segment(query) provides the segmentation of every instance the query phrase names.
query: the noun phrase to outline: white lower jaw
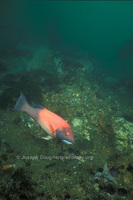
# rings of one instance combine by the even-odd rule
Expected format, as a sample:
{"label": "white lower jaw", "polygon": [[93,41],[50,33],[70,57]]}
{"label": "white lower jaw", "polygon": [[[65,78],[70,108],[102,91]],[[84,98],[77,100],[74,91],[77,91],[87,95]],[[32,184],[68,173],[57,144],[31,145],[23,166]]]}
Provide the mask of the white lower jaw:
{"label": "white lower jaw", "polygon": [[61,141],[67,144],[72,144],[72,143],[66,140],[63,140]]}

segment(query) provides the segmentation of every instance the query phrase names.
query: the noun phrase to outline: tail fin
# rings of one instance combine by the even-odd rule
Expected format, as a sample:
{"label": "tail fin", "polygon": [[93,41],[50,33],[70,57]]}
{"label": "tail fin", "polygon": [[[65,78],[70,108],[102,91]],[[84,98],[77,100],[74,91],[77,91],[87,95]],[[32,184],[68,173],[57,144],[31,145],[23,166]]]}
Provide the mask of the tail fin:
{"label": "tail fin", "polygon": [[20,95],[14,107],[13,111],[25,112],[26,110],[24,109],[28,106],[27,105],[29,106],[29,104],[25,96],[21,91],[20,94]]}

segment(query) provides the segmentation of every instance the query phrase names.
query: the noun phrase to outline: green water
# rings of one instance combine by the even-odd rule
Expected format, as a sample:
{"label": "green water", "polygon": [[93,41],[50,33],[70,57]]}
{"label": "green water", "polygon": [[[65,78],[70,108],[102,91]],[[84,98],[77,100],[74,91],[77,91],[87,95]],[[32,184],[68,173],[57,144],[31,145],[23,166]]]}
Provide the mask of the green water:
{"label": "green water", "polygon": [[100,62],[104,67],[106,71],[114,76],[121,77],[125,76],[127,77],[133,75],[132,63],[133,65],[133,59],[127,61],[127,65],[125,70],[121,72],[121,63],[118,64],[116,68],[113,72],[113,74],[111,70],[117,61],[117,56],[119,55],[121,48],[127,40],[132,40],[133,34],[133,1],[61,1],[15,1],[7,1],[1,2],[1,15],[0,13],[1,20],[1,24],[0,22],[2,28],[0,40],[1,44],[1,49],[8,45],[12,45],[19,40],[27,40],[25,41],[33,40],[42,43],[47,40],[53,48],[60,50],[67,49],[68,52],[70,48],[78,48],[81,50],[85,50],[89,54],[93,54]]}

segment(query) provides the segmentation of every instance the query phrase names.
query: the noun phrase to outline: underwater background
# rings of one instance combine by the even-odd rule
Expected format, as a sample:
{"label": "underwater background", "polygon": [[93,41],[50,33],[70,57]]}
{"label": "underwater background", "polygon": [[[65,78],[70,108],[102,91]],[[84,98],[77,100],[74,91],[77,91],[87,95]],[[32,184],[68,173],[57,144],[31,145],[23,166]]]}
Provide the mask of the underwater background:
{"label": "underwater background", "polygon": [[[133,200],[133,11],[133,1],[53,1],[21,0],[6,0],[0,2],[0,120],[0,200],[102,200],[120,199]],[[44,130],[33,121],[27,114],[20,112],[13,112],[14,106],[19,96],[20,91],[24,93],[29,103],[36,102],[60,116],[69,123],[74,133],[75,143],[72,145],[65,144],[56,140],[44,140],[41,138],[47,136]]]}

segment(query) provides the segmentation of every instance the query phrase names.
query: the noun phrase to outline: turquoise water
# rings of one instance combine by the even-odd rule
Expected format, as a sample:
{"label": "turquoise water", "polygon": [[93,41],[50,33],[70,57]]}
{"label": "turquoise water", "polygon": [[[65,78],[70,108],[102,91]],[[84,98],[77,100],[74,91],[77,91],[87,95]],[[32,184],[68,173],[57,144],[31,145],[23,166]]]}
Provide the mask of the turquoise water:
{"label": "turquoise water", "polygon": [[[133,199],[132,187],[133,183],[133,86],[133,1],[64,1],[6,0],[0,3],[0,122],[0,188],[1,200],[76,200],[88,200]],[[70,144],[63,143],[63,137],[67,139],[68,129],[63,129],[60,134],[60,128],[59,121],[49,115],[47,117],[44,109],[44,116],[40,118],[41,113],[43,106],[61,117],[68,123],[73,131],[74,139],[74,144]],[[20,92],[24,93],[28,102],[32,106],[35,113],[28,111],[26,105],[24,109],[19,105],[19,109],[25,112],[12,112],[19,96]],[[18,104],[24,103],[25,99],[20,98]],[[45,138],[50,134],[52,135],[52,139]],[[49,128],[50,132],[46,130],[46,124]],[[42,109],[36,112],[37,108]],[[41,128],[38,124],[42,124]]]}
{"label": "turquoise water", "polygon": [[[97,58],[107,71],[107,72],[111,73],[111,69],[115,64],[122,48],[127,40],[132,40],[133,30],[133,16],[132,12],[133,6],[133,2],[129,1],[125,2],[126,1],[93,1],[82,1],[84,2],[76,1],[30,1],[15,1],[15,0],[11,3],[9,0],[2,4],[1,11],[1,24],[2,28],[1,37],[2,50],[7,44],[12,46],[12,42],[16,42],[19,40],[34,41],[42,43],[47,40],[53,48],[60,50],[67,49],[68,51],[72,48],[78,48],[81,50],[85,50],[89,54],[93,54]],[[117,66],[115,71],[113,71],[113,76],[123,77],[124,76],[130,76],[133,72],[130,66],[133,64],[133,60],[128,62],[127,68],[124,72],[120,72],[121,63]]]}

